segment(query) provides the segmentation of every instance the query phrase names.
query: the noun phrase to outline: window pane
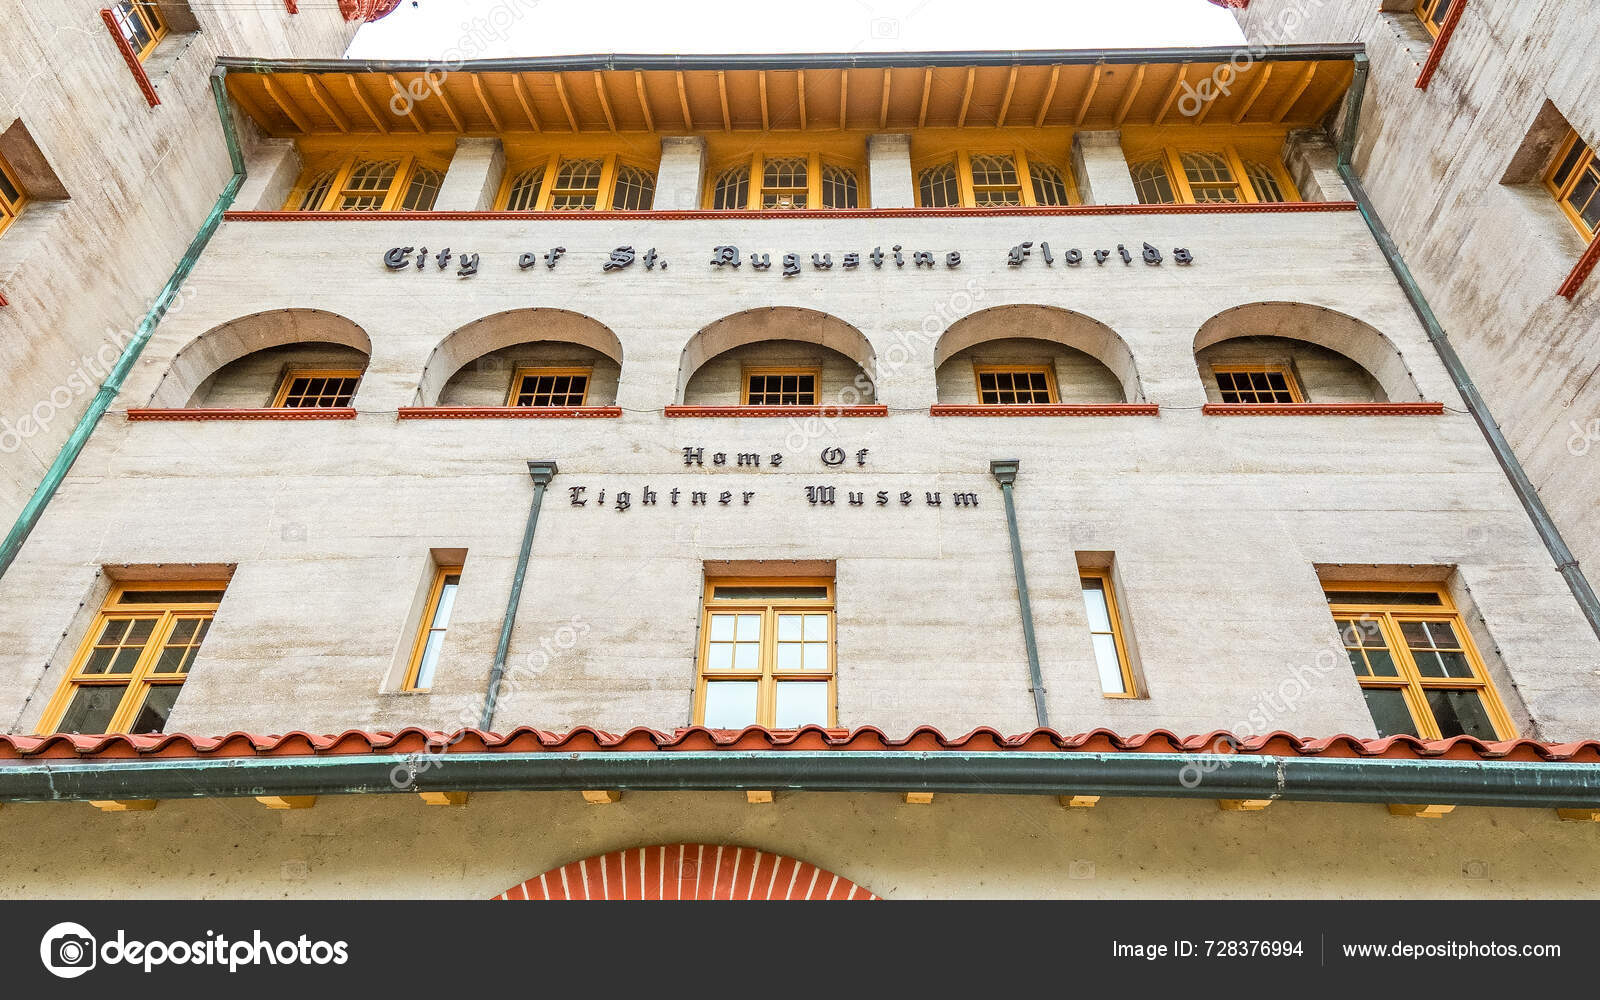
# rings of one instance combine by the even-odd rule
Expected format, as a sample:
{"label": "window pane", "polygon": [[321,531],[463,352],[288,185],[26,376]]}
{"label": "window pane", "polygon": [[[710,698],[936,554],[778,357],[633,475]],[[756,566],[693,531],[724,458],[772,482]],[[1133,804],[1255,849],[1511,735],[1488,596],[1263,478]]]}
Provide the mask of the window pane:
{"label": "window pane", "polygon": [[110,722],[127,689],[126,685],[92,685],[79,688],[56,730],[60,732],[69,733],[97,734],[106,732]]}
{"label": "window pane", "polygon": [[806,642],[804,646],[804,660],[803,669],[808,670],[817,670],[826,671],[830,669],[828,646],[827,642]]}
{"label": "window pane", "polygon": [[430,627],[436,629],[443,629],[448,626],[459,585],[459,575],[455,574],[446,575],[440,594],[438,604]]}
{"label": "window pane", "polygon": [[703,726],[716,729],[736,729],[755,724],[757,720],[757,702],[758,684],[753,681],[715,681],[707,684]]}
{"label": "window pane", "polygon": [[803,669],[802,652],[802,644],[795,642],[780,642],[777,646],[776,669],[781,672],[793,672]]}
{"label": "window pane", "polygon": [[776,684],[777,694],[775,728],[791,729],[806,725],[828,726],[828,706],[827,701],[829,685],[821,681],[781,681]]}
{"label": "window pane", "polygon": [[804,638],[808,641],[814,642],[819,641],[826,641],[828,637],[828,616],[820,614],[805,615],[804,626]]}
{"label": "window pane", "polygon": [[746,643],[742,642],[735,645],[734,668],[738,670],[754,670],[759,669],[759,643]]}
{"label": "window pane", "polygon": [[442,646],[446,634],[445,630],[430,630],[418,667],[417,675],[413,686],[417,689],[426,689],[431,688],[436,672]]}
{"label": "window pane", "polygon": [[1344,604],[1383,605],[1387,604],[1440,606],[1442,602],[1439,595],[1433,592],[1355,591],[1328,591],[1324,594],[1331,604]]}
{"label": "window pane", "polygon": [[539,167],[524,171],[515,177],[508,195],[506,209],[512,211],[525,211],[535,209],[544,176],[544,167]]}
{"label": "window pane", "polygon": [[1114,636],[1110,634],[1096,633],[1091,636],[1094,648],[1102,690],[1106,693],[1126,693],[1126,688]]}
{"label": "window pane", "polygon": [[1558,188],[1564,186],[1573,169],[1582,158],[1587,149],[1586,145],[1579,139],[1573,142],[1572,146],[1567,155],[1551,175],[1551,183]]}
{"label": "window pane", "polygon": [[1365,688],[1363,693],[1380,737],[1399,735],[1418,735],[1417,728],[1406,705],[1402,692],[1396,689]]}
{"label": "window pane", "polygon": [[1112,626],[1102,581],[1092,578],[1083,578],[1082,583],[1084,600],[1091,631],[1096,632],[1112,632]]}
{"label": "window pane", "polygon": [[732,641],[734,637],[735,616],[728,614],[715,614],[711,616],[710,640],[715,641]]}
{"label": "window pane", "polygon": [[713,642],[708,647],[708,653],[707,670],[731,670],[733,662],[733,644]]}
{"label": "window pane", "polygon": [[737,639],[741,642],[758,642],[760,637],[762,616],[758,614],[740,614],[737,620]]}
{"label": "window pane", "polygon": [[181,684],[162,684],[151,687],[143,706],[127,730],[132,733],[157,733],[163,730],[175,702],[181,690]]}
{"label": "window pane", "polygon": [[1427,701],[1443,737],[1448,738],[1459,735],[1468,735],[1487,741],[1493,741],[1498,738],[1478,692],[1467,690],[1431,690],[1426,692]]}
{"label": "window pane", "polygon": [[798,614],[779,614],[778,619],[778,640],[783,641],[796,641],[802,639],[803,616]]}

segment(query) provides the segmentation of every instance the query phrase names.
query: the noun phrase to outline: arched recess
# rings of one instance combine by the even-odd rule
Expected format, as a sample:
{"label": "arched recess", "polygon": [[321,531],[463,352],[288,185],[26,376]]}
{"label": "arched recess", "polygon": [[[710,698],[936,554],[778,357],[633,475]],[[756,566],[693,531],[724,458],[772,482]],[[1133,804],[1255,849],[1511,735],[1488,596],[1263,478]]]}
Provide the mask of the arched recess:
{"label": "arched recess", "polygon": [[880,898],[851,881],[803,861],[742,846],[682,843],[625,849],[576,861],[536,876],[494,897],[498,900],[643,900],[666,899],[766,900],[875,900]]}
{"label": "arched recess", "polygon": [[[951,325],[941,336],[936,347],[934,363],[936,372],[955,356],[976,346],[995,341],[1045,341],[1061,345],[1096,362],[1105,369],[1120,388],[1122,398],[1115,400],[1067,400],[1090,402],[1098,401],[1140,403],[1144,399],[1133,354],[1121,337],[1105,324],[1079,313],[1058,307],[1024,304],[991,307],[962,318]],[[1083,374],[1090,379],[1097,373],[1091,368],[1083,367]],[[1074,355],[1066,355],[1067,360],[1080,361]]]}
{"label": "arched recess", "polygon": [[[455,330],[436,346],[423,369],[416,397],[417,406],[439,405],[447,385],[467,366],[478,360],[519,345],[572,344],[591,356],[598,355],[609,360],[608,372],[613,369],[609,384],[614,398],[616,379],[623,363],[623,351],[620,341],[610,328],[592,318],[571,311],[549,308],[530,308],[505,311],[478,319]],[[512,371],[502,373],[508,381]]]}
{"label": "arched recess", "polygon": [[273,353],[263,361],[263,378],[275,379],[285,363],[299,363],[296,356],[303,354],[307,366],[322,365],[335,357],[344,358],[336,364],[354,364],[359,353],[359,367],[364,369],[371,352],[371,340],[362,328],[347,318],[319,309],[292,308],[257,313],[226,322],[197,337],[178,352],[149,401],[151,407],[181,408],[196,405],[197,396],[226,368],[250,356],[269,351]]}
{"label": "arched recess", "polygon": [[[1374,382],[1382,394],[1377,402],[1413,402],[1423,398],[1405,361],[1388,337],[1367,323],[1340,312],[1312,304],[1275,301],[1241,305],[1223,311],[1202,324],[1195,337],[1193,347],[1199,367],[1201,353],[1217,344],[1240,338],[1270,338],[1308,343],[1337,354],[1360,368]],[[1318,402],[1313,392],[1311,402]]]}
{"label": "arched recess", "polygon": [[[802,307],[765,307],[732,314],[705,326],[690,338],[682,351],[675,400],[684,403],[691,379],[710,361],[733,350],[761,342],[778,341],[813,345],[852,361],[869,386],[852,398],[841,399],[839,394],[845,385],[831,384],[826,370],[819,391],[824,397],[819,403],[831,404],[873,403],[873,392],[869,385],[875,381],[876,364],[874,351],[869,341],[857,328],[832,315]],[[854,384],[854,372],[844,383]],[[736,404],[740,401],[736,396],[730,402]]]}

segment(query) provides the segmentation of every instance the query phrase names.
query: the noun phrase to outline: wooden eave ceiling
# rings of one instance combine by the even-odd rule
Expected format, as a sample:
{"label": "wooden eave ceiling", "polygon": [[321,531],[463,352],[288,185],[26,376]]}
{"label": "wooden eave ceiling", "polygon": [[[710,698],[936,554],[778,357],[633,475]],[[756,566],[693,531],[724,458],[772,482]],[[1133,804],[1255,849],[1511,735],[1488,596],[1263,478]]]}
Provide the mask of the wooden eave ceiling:
{"label": "wooden eave ceiling", "polygon": [[[227,90],[266,133],[275,137],[351,134],[494,135],[512,133],[579,133],[834,130],[907,130],[919,128],[1068,126],[1090,129],[1179,124],[1304,126],[1320,122],[1342,97],[1352,78],[1353,64],[1348,58],[1298,61],[1258,61],[1233,76],[1217,62],[855,68],[523,71],[459,70],[445,74],[370,70],[355,64],[350,72],[320,71],[229,72]],[[1184,82],[1196,87],[1203,80],[1224,80],[1228,90],[1194,115],[1183,114]],[[395,114],[390,102],[402,93],[410,107],[410,114]]]}

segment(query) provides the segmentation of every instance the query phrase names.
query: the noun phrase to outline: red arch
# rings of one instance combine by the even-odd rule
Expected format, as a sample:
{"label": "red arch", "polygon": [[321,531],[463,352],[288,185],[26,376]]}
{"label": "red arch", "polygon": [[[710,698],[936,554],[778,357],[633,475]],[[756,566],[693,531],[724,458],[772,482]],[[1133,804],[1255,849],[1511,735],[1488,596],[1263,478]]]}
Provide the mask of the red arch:
{"label": "red arch", "polygon": [[655,899],[779,900],[874,900],[880,897],[846,879],[803,861],[746,847],[708,844],[672,844],[625,849],[573,862],[533,877],[497,896],[496,900],[632,900]]}

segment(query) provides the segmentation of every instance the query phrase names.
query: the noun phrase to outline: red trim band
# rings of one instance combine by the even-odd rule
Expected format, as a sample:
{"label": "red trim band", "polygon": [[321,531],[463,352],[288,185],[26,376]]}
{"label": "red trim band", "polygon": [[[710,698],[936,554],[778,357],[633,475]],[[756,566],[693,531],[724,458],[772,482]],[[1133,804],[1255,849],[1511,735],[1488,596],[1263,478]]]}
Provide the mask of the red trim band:
{"label": "red trim band", "polygon": [[129,408],[126,417],[131,421],[200,421],[223,420],[280,420],[289,421],[354,419],[357,411],[352,407],[298,408]]}
{"label": "red trim band", "polygon": [[1572,300],[1589,275],[1600,261],[1600,233],[1597,233],[1581,256],[1574,268],[1557,291],[1559,296]]}
{"label": "red trim band", "polygon": [[995,417],[1084,417],[1107,416],[1156,416],[1159,408],[1156,404],[1138,403],[1113,403],[1109,404],[1031,404],[1009,405],[961,404],[933,404],[929,410],[930,416]]}
{"label": "red trim band", "polygon": [[792,219],[797,218],[946,218],[965,217],[1254,214],[1355,211],[1357,207],[1354,201],[1315,202],[1091,205],[1039,207],[949,208],[898,208],[835,210],[821,209],[773,211],[736,210],[584,211],[426,211],[350,212],[306,211],[231,211],[224,213],[224,220],[246,222],[432,220],[443,221],[631,219],[646,220]]}
{"label": "red trim band", "polygon": [[113,12],[109,8],[100,10],[101,17],[146,99],[150,107],[158,106],[161,102],[137,54],[117,26]]}
{"label": "red trim band", "polygon": [[1438,34],[1435,38],[1415,84],[1416,88],[1426,90],[1443,57],[1445,47],[1453,35],[1469,0],[1457,0],[1448,12]]}
{"label": "red trim band", "polygon": [[710,417],[714,418],[735,417],[757,418],[808,417],[886,417],[888,413],[887,405],[868,405],[850,406],[733,406],[669,405],[663,408],[663,417]]}
{"label": "red trim band", "polygon": [[1202,406],[1202,412],[1208,415],[1241,416],[1374,416],[1439,415],[1445,411],[1441,402],[1381,402],[1353,403],[1269,403],[1245,404],[1207,403]]}
{"label": "red trim band", "polygon": [[621,407],[612,406],[552,407],[518,406],[415,406],[398,408],[397,419],[404,420],[429,419],[533,419],[548,418],[617,418],[622,416]]}

